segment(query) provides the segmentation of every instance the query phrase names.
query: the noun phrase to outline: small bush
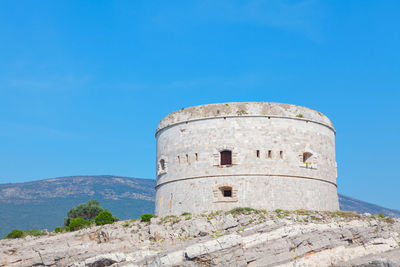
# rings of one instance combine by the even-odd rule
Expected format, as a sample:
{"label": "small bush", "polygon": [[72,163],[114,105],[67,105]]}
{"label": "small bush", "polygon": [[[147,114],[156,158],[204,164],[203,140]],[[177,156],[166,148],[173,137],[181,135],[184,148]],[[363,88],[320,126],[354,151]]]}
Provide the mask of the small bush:
{"label": "small bush", "polygon": [[342,211],[338,210],[340,211],[336,211],[336,216],[340,217],[349,218],[359,218],[362,216],[360,215],[355,212]]}
{"label": "small bush", "polygon": [[289,216],[289,212],[288,210],[276,209],[275,212],[277,215],[277,217],[281,219],[285,217]]}
{"label": "small bush", "polygon": [[188,212],[185,212],[180,215],[182,216],[189,216],[192,214]]}
{"label": "small bush", "polygon": [[23,237],[23,233],[24,235],[23,231],[15,229],[16,230],[12,230],[9,234],[6,234],[8,235],[4,238],[9,239],[14,239]]}
{"label": "small bush", "polygon": [[394,224],[395,222],[395,220],[391,217],[385,217],[383,220],[387,223]]}
{"label": "small bush", "polygon": [[56,227],[54,230],[55,233],[61,233],[62,232],[62,228],[60,227]]}
{"label": "small bush", "polygon": [[152,214],[145,214],[141,215],[141,221],[144,222],[150,222],[151,218],[154,217]]}
{"label": "small bush", "polygon": [[310,215],[310,211],[303,209],[300,209],[293,211],[299,215]]}
{"label": "small bush", "polygon": [[169,221],[172,225],[179,222],[180,220],[180,218],[174,215],[169,215],[165,217],[164,217],[160,220],[162,220],[162,223],[169,223]]}
{"label": "small bush", "polygon": [[32,230],[26,230],[24,231],[24,235],[26,236],[30,235],[31,236],[40,236],[45,234],[46,233],[41,230],[34,229]]}
{"label": "small bush", "polygon": [[378,216],[380,218],[385,218],[385,215],[383,213],[379,213]]}
{"label": "small bush", "polygon": [[251,212],[259,213],[259,211],[252,208],[246,207],[238,207],[226,212],[225,214],[249,214]]}
{"label": "small bush", "polygon": [[106,210],[105,211],[101,211],[95,218],[95,221],[96,225],[101,225],[110,224],[116,221],[117,219],[114,217],[113,217],[112,213]]}
{"label": "small bush", "polygon": [[73,218],[70,223],[69,226],[70,231],[75,231],[90,226],[91,223],[88,221],[82,218]]}

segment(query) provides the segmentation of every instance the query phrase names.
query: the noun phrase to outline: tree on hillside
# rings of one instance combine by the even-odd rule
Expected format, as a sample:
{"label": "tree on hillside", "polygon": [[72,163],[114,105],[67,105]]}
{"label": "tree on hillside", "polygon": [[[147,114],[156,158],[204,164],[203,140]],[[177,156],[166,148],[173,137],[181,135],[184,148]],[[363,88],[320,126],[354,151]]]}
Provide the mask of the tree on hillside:
{"label": "tree on hillside", "polygon": [[101,212],[95,217],[95,221],[96,225],[101,225],[110,224],[118,220],[118,219],[113,216],[112,213],[107,210],[105,210]]}
{"label": "tree on hillside", "polygon": [[68,226],[71,220],[72,219],[77,218],[81,218],[89,221],[94,219],[103,209],[100,205],[100,203],[96,200],[91,200],[87,202],[89,203],[83,203],[71,208],[67,214],[67,218],[65,218],[64,223],[65,226]]}

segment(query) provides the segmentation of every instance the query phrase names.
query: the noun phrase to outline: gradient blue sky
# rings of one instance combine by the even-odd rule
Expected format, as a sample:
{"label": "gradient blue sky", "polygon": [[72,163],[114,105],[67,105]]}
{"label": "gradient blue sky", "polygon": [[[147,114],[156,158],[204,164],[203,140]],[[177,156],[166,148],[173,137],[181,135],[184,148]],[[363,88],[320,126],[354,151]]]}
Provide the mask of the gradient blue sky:
{"label": "gradient blue sky", "polygon": [[170,112],[189,106],[209,103],[239,101],[269,101],[296,104],[314,108],[326,114],[333,122],[336,129],[339,192],[388,207],[400,209],[399,141],[400,133],[400,1],[207,1],[26,1],[2,0],[0,4],[0,183],[19,182],[63,176],[89,174],[109,174],[147,178],[155,178],[155,130],[159,121]]}

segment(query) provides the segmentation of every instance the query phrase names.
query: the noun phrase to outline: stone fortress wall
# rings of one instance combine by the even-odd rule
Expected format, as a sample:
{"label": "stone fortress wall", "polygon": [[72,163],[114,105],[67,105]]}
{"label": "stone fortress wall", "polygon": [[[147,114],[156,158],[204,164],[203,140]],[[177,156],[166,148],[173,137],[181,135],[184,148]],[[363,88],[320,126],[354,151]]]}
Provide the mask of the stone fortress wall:
{"label": "stone fortress wall", "polygon": [[283,209],[339,210],[336,180],[337,176],[335,154],[335,131],[329,119],[319,112],[308,108],[288,104],[255,102],[239,102],[204,105],[186,108],[172,113],[161,121],[156,132],[157,146],[157,176],[155,212],[157,216],[177,215],[187,212],[196,214],[207,211],[220,210],[229,210],[235,207],[249,207],[268,210]]}

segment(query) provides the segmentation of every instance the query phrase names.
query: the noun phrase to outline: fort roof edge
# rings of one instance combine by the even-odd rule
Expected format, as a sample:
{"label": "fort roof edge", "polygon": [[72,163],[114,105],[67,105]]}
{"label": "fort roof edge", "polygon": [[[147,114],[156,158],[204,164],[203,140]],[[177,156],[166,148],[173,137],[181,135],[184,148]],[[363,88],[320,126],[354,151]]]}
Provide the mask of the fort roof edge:
{"label": "fort roof edge", "polygon": [[329,118],[320,112],[307,107],[289,104],[270,102],[228,102],[224,103],[220,103],[201,105],[184,108],[171,113],[161,120],[156,130],[156,134],[163,129],[179,123],[204,119],[220,118],[227,117],[269,116],[274,117],[280,117],[305,120],[314,122],[325,125],[335,131],[332,123]]}

